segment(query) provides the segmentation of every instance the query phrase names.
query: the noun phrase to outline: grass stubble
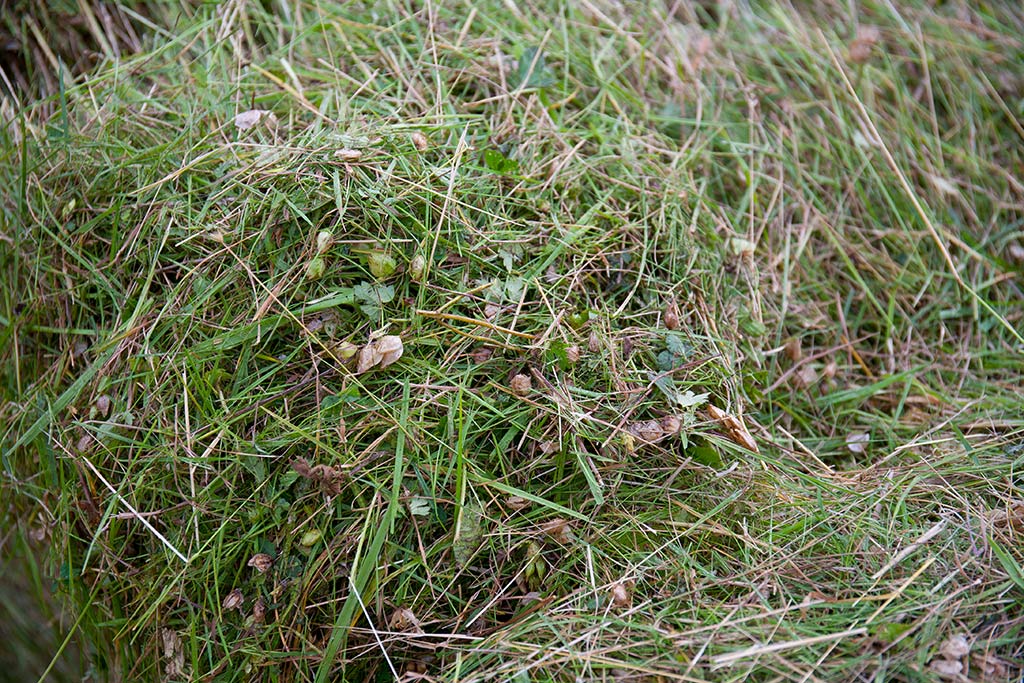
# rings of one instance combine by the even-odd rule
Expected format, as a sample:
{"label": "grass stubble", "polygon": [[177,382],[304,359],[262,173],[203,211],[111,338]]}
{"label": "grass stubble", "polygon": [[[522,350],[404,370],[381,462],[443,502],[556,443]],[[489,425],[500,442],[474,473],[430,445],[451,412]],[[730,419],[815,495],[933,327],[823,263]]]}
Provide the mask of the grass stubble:
{"label": "grass stubble", "polygon": [[[23,593],[56,595],[68,608],[47,623],[59,636],[38,666],[77,667],[99,680],[615,680],[1006,680],[1021,673],[1024,585],[1021,384],[1024,205],[1024,21],[1011,4],[847,4],[625,6],[585,0],[578,3],[243,3],[122,6],[81,25],[94,46],[86,72],[70,72],[34,17],[4,20],[28,57],[0,105],[3,419],[2,548],[6,573],[25,575]],[[382,335],[400,336],[405,352],[396,363],[357,373],[359,351]],[[19,604],[7,593],[3,626],[26,642]],[[61,660],[68,643],[81,654],[81,665]]]}

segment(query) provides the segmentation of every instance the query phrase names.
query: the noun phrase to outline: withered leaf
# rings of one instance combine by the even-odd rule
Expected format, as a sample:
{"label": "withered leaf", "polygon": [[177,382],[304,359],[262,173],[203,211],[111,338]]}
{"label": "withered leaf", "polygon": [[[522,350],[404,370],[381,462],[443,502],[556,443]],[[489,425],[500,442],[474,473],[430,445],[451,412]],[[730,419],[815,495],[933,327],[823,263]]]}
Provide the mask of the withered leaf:
{"label": "withered leaf", "polygon": [[361,374],[375,367],[385,368],[400,359],[404,352],[404,346],[400,337],[393,335],[388,335],[372,340],[361,349],[359,353],[356,370],[357,374]]}
{"label": "withered leaf", "polygon": [[724,411],[709,403],[707,407],[707,411],[711,419],[717,422],[725,430],[726,434],[732,441],[745,448],[759,454],[759,449],[754,439],[741,419]]}
{"label": "withered leaf", "polygon": [[320,485],[324,492],[333,495],[340,495],[345,476],[343,472],[331,466],[322,464],[311,465],[303,458],[299,457],[291,462],[291,466],[300,476]]}

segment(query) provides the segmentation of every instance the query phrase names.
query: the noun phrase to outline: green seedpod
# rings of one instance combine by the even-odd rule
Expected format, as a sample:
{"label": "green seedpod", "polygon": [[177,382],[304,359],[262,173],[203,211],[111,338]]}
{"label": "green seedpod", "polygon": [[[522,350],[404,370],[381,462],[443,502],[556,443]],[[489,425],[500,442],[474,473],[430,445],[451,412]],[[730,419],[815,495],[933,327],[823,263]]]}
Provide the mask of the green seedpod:
{"label": "green seedpod", "polygon": [[394,273],[397,267],[396,259],[384,251],[374,251],[367,255],[369,269],[374,277],[379,280],[385,279]]}
{"label": "green seedpod", "polygon": [[307,266],[306,275],[307,279],[316,280],[323,276],[326,265],[324,259],[319,255],[310,260]]}
{"label": "green seedpod", "polygon": [[321,540],[322,536],[322,532],[318,529],[314,528],[306,531],[302,536],[300,540],[301,545],[308,548],[311,547]]}

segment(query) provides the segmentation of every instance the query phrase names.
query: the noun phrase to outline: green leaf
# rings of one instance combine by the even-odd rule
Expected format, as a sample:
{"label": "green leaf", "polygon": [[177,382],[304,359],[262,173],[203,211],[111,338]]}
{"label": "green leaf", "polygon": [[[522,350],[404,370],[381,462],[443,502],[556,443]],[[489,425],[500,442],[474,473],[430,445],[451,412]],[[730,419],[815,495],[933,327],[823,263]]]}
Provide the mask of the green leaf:
{"label": "green leaf", "polygon": [[427,498],[420,496],[415,496],[408,501],[409,512],[413,515],[425,517],[431,515],[431,503]]}
{"label": "green leaf", "polygon": [[515,83],[516,88],[544,88],[554,85],[555,81],[553,77],[547,69],[543,53],[537,46],[532,46],[525,49],[519,60]]}
{"label": "green leaf", "polygon": [[467,566],[484,536],[484,521],[483,510],[478,504],[468,503],[462,508],[458,534],[454,541],[453,549],[456,562],[461,569]]}
{"label": "green leaf", "polygon": [[560,340],[554,340],[549,343],[546,355],[548,360],[556,362],[563,371],[567,371],[572,367],[572,363],[569,358],[567,350],[568,346],[566,343]]}
{"label": "green leaf", "polygon": [[685,454],[690,457],[695,461],[706,466],[719,469],[723,466],[723,462],[719,453],[716,448],[702,439],[703,443],[693,443],[685,450]]}
{"label": "green leaf", "polygon": [[393,300],[395,295],[394,287],[390,285],[364,283],[357,285],[353,288],[353,294],[356,300],[361,302],[360,309],[369,317],[373,318],[378,316],[383,305]]}
{"label": "green leaf", "polygon": [[679,359],[685,359],[692,353],[693,347],[685,341],[682,334],[674,332],[666,333],[665,341],[667,350]]}
{"label": "green leaf", "polygon": [[496,149],[486,149],[483,153],[483,162],[486,168],[496,173],[503,175],[507,175],[515,173],[518,169],[519,165],[517,161],[506,156]]}

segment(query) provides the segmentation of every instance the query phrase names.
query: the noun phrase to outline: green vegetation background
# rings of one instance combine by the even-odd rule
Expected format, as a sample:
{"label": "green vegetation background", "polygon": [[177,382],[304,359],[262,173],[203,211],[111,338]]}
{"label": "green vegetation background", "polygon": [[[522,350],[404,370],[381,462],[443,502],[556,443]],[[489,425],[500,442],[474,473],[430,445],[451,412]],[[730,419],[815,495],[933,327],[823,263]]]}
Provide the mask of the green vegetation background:
{"label": "green vegetation background", "polygon": [[1024,20],[1014,3],[775,3],[269,2],[105,4],[4,9],[5,87],[0,106],[0,378],[2,429],[0,633],[8,645],[0,677],[142,681],[589,680],[1008,680],[1021,672],[1024,583],[1021,408],[1024,241]]}

